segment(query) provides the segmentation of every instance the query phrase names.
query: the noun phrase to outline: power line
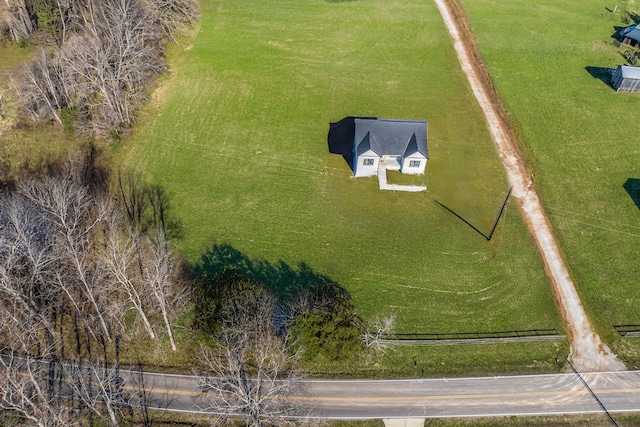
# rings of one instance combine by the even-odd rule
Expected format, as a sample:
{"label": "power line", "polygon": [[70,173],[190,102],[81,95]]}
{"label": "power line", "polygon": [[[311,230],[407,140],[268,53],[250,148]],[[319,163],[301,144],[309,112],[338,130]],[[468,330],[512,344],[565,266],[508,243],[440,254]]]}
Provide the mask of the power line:
{"label": "power line", "polygon": [[617,423],[612,417],[604,405],[590,387],[581,375],[575,368],[572,364],[568,358],[567,361],[572,370],[577,376],[584,385],[601,408],[607,416],[613,426],[619,427]]}

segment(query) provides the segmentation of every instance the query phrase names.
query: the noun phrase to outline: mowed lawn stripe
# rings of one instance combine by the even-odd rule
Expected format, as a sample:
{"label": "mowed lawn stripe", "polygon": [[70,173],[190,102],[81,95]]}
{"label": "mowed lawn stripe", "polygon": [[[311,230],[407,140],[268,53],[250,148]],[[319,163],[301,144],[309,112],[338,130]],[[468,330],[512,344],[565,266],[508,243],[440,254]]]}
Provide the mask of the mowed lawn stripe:
{"label": "mowed lawn stripe", "polygon": [[531,2],[522,0],[506,2],[464,0],[464,6],[469,14],[483,56],[502,99],[518,125],[523,142],[529,151],[529,160],[535,171],[535,179],[584,304],[600,333],[631,367],[639,362],[640,344],[632,340],[619,338],[612,326],[619,324],[640,324],[638,281],[638,260],[640,256],[640,210],[623,186],[630,178],[640,178],[640,123],[637,119],[640,108],[640,97],[636,94],[617,93],[608,84],[607,69],[626,62],[621,54],[624,48],[616,48],[611,42],[616,29],[623,27],[624,6],[619,7],[617,13],[610,13],[600,2],[572,0]]}
{"label": "mowed lawn stripe", "polygon": [[[562,327],[540,260],[515,204],[510,202],[494,238],[489,242],[434,202],[441,202],[480,229],[489,231],[509,188],[482,116],[459,67],[449,38],[434,5],[415,0],[392,1],[364,0],[350,2],[250,0],[243,2],[205,0],[199,32],[188,49],[179,52],[163,89],[163,106],[145,121],[124,150],[129,164],[143,171],[147,178],[165,185],[172,195],[175,211],[185,228],[181,248],[193,262],[216,241],[228,243],[250,257],[295,266],[302,262],[348,289],[364,318],[393,311],[398,314],[397,332],[453,332]],[[430,190],[422,194],[380,192],[376,178],[353,179],[344,158],[328,152],[327,135],[330,123],[351,115],[428,120],[430,160],[423,180]]]}

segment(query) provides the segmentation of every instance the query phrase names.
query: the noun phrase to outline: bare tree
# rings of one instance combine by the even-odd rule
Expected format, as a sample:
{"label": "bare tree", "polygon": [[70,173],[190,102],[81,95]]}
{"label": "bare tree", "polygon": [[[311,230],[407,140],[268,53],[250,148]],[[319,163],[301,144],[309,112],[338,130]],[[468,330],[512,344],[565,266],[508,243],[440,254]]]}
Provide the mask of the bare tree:
{"label": "bare tree", "polygon": [[63,64],[70,72],[70,87],[74,88],[74,104],[79,107],[81,116],[81,132],[102,134],[131,125],[135,118],[135,111],[146,99],[146,89],[152,78],[164,71],[164,65],[160,59],[161,49],[160,42],[153,28],[153,22],[137,0],[108,0],[103,2],[90,1],[87,16],[83,21],[84,33],[71,36],[63,48],[61,55]]}
{"label": "bare tree", "polygon": [[[61,360],[71,357],[77,362],[63,374],[72,381],[59,381],[58,371],[27,363],[19,373],[13,359],[3,359],[4,365],[0,365],[0,407],[36,425],[68,425],[69,402],[83,402],[75,411],[104,418],[114,425],[122,418],[117,412],[129,407],[130,395],[123,394],[116,367],[108,366],[109,341],[112,337],[118,354],[118,333],[131,333],[131,328],[123,320],[128,310],[135,310],[151,338],[157,338],[153,328],[166,328],[172,348],[176,348],[172,324],[183,300],[177,275],[176,261],[166,232],[157,229],[151,235],[132,230],[123,213],[109,198],[104,188],[91,187],[90,183],[98,182],[82,161],[62,166],[40,179],[26,178],[18,180],[12,188],[0,192],[0,353],[20,355],[28,360],[48,358],[59,367]],[[75,350],[65,342],[71,330],[75,333]],[[96,361],[95,345],[101,350],[100,361]]]}
{"label": "bare tree", "polygon": [[297,368],[297,363],[301,355],[301,349],[296,347],[287,335],[281,337],[273,330],[272,312],[276,303],[275,298],[262,288],[257,287],[233,299],[223,313],[223,324],[219,337],[219,348],[213,349],[201,347],[200,358],[207,375],[201,378],[204,395],[202,409],[229,417],[242,417],[252,426],[281,425],[287,423],[287,417],[304,415],[302,409],[293,399],[302,392],[300,373]]}
{"label": "bare tree", "polygon": [[51,121],[68,127],[71,117],[77,131],[85,134],[98,135],[117,134],[135,122],[137,109],[147,100],[149,87],[153,84],[155,77],[165,71],[163,38],[168,37],[175,41],[178,34],[195,22],[199,14],[198,0],[0,0],[6,10],[0,12],[5,17],[0,30],[15,41],[27,38],[35,32],[49,44],[55,44],[56,48],[47,53],[43,52],[12,81],[20,111],[36,122]]}
{"label": "bare tree", "polygon": [[[84,2],[77,0],[56,0],[55,7],[60,18],[60,34],[59,47],[48,54],[42,52],[24,71],[20,77],[14,78],[14,88],[20,109],[35,121],[51,120],[63,125],[62,112],[65,108],[74,113],[78,130],[88,134],[103,134],[129,127],[135,119],[135,112],[147,98],[147,90],[154,77],[165,71],[161,39],[154,21],[138,0],[89,0]],[[14,18],[8,28],[16,28],[14,32],[20,32]],[[22,13],[26,8],[15,6],[16,14]],[[4,0],[19,2],[24,5],[24,0]]]}
{"label": "bare tree", "polygon": [[174,279],[175,275],[174,269],[175,263],[167,238],[162,230],[157,229],[155,232],[155,241],[151,241],[146,245],[147,250],[145,266],[142,277],[143,282],[153,298],[162,316],[166,331],[168,335],[171,347],[174,351],[177,349],[171,324],[171,320],[169,299],[176,300],[178,296],[173,290],[175,287]]}
{"label": "bare tree", "polygon": [[37,356],[50,356],[45,351],[54,350],[54,343],[59,340],[56,326],[57,315],[56,310],[60,296],[57,287],[49,285],[51,269],[56,267],[56,257],[52,241],[49,234],[51,230],[41,212],[18,194],[3,195],[0,202],[0,308],[4,316],[4,330],[2,335],[6,342],[23,343],[22,354],[33,354]]}
{"label": "bare tree", "polygon": [[199,15],[199,9],[197,0],[146,0],[145,5],[153,18],[159,25],[163,32],[175,42],[177,36],[184,32],[187,26],[194,23],[197,19]]}
{"label": "bare tree", "polygon": [[123,381],[119,374],[117,363],[110,365],[100,361],[77,361],[70,363],[61,363],[28,357],[18,357],[11,353],[0,356],[0,410],[10,411],[31,424],[39,426],[59,426],[80,425],[82,419],[95,417],[106,420],[113,426],[119,425],[125,411],[130,409],[131,397],[123,388]]}
{"label": "bare tree", "polygon": [[[119,173],[117,197],[122,205],[122,219],[118,223],[110,226],[105,238],[105,265],[110,274],[127,294],[128,299],[141,318],[149,335],[155,337],[149,318],[155,311],[160,315],[172,349],[176,350],[172,321],[176,314],[176,310],[184,296],[184,288],[178,291],[176,267],[178,263],[171,247],[170,236],[175,228],[174,223],[168,219],[169,198],[161,187],[144,185],[138,176],[130,173]],[[115,219],[116,214],[110,216]]]}
{"label": "bare tree", "polygon": [[57,282],[79,311],[81,304],[77,298],[87,301],[92,310],[82,313],[83,317],[94,317],[106,339],[111,342],[111,336],[106,317],[108,311],[106,306],[107,300],[102,271],[97,267],[91,254],[94,246],[94,239],[108,212],[108,201],[93,198],[89,195],[86,188],[80,185],[72,174],[68,174],[64,177],[46,177],[41,181],[30,179],[20,180],[17,185],[17,192],[32,202],[45,216],[54,228],[56,240],[60,247],[62,260],[66,262],[69,268],[62,271]]}
{"label": "bare tree", "polygon": [[19,416],[33,425],[41,427],[58,427],[69,426],[78,424],[71,416],[69,407],[59,405],[58,397],[48,390],[48,384],[46,380],[48,375],[48,367],[39,360],[21,358],[10,355],[5,355],[0,358],[0,410],[8,411]]}
{"label": "bare tree", "polygon": [[80,24],[82,21],[82,16],[86,12],[88,4],[87,0],[55,0],[55,4],[59,18],[59,22],[60,28],[58,28],[59,37],[57,41],[59,47],[67,40],[68,34],[82,32],[82,28]]}
{"label": "bare tree", "polygon": [[57,52],[47,53],[42,48],[38,55],[23,71],[19,79],[12,79],[15,93],[21,110],[28,113],[35,121],[52,120],[62,125],[61,112],[63,108],[70,105],[70,100],[67,95],[66,86],[64,79],[64,70],[61,66]]}
{"label": "bare tree", "polygon": [[127,227],[123,227],[122,215],[115,209],[109,216],[102,249],[99,259],[107,273],[108,280],[112,281],[114,290],[119,291],[126,296],[125,302],[129,302],[122,309],[120,316],[124,316],[124,311],[132,307],[142,321],[145,329],[151,338],[157,338],[147,314],[147,306],[152,304],[149,300],[150,296],[141,280],[137,261],[139,247],[136,243],[138,239],[134,233],[126,233]]}
{"label": "bare tree", "polygon": [[380,351],[385,347],[384,338],[393,332],[395,321],[395,314],[381,317],[377,316],[372,321],[367,324],[365,333],[363,334],[362,339],[366,347],[375,351]]}
{"label": "bare tree", "polygon": [[5,24],[10,38],[15,41],[27,38],[31,35],[34,30],[34,26],[29,14],[25,0],[4,0],[7,6],[4,16]]}
{"label": "bare tree", "polygon": [[101,418],[106,414],[111,426],[119,425],[121,410],[128,408],[130,396],[123,389],[123,381],[119,374],[117,362],[112,365],[99,361],[88,362],[76,362],[64,365],[64,377],[71,387],[74,397],[80,400],[85,408],[94,415]]}

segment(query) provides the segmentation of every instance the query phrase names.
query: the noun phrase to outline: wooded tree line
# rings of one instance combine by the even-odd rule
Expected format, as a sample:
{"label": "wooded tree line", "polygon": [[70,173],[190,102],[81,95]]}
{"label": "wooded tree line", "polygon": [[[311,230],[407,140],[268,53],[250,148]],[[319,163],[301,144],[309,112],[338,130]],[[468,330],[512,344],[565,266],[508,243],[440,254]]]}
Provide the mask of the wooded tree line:
{"label": "wooded tree line", "polygon": [[380,337],[389,331],[392,321],[380,322],[367,330],[344,288],[302,263],[296,267],[250,259],[229,245],[214,245],[194,268],[186,268],[173,252],[173,244],[180,235],[180,227],[170,216],[170,199],[161,186],[145,184],[137,174],[121,172],[112,176],[101,163],[100,150],[90,144],[85,151],[62,164],[50,165],[43,174],[20,177],[0,191],[0,418],[6,414],[33,425],[56,426],[79,424],[93,417],[115,426],[136,413],[139,419],[146,419],[144,390],[124,386],[118,373],[120,349],[143,335],[156,341],[163,336],[170,347],[176,349],[173,328],[179,315],[192,309],[194,320],[192,328],[215,336],[215,345],[202,346],[194,358],[203,391],[199,408],[219,414],[221,419],[242,417],[251,426],[283,425],[288,417],[305,417],[310,409],[294,399],[302,392],[300,361],[318,358],[333,360],[350,357],[367,347],[376,351],[381,347]]}
{"label": "wooded tree line", "polygon": [[14,93],[23,116],[38,122],[54,122],[83,134],[115,135],[132,124],[137,110],[147,98],[148,91],[156,76],[165,71],[164,50],[164,38],[174,39],[188,25],[194,22],[198,15],[198,0],[4,0],[7,6],[1,30],[5,37],[18,41],[36,37],[42,43],[47,45],[21,73],[12,77]]}
{"label": "wooded tree line", "polygon": [[[174,254],[172,237],[177,234],[177,225],[168,219],[169,199],[160,187],[143,184],[137,175],[123,172],[110,182],[108,170],[100,165],[96,147],[90,146],[83,154],[61,165],[54,165],[40,177],[24,177],[6,186],[0,195],[0,353],[9,356],[0,359],[0,408],[19,415],[37,425],[68,425],[72,412],[78,423],[82,414],[105,418],[117,424],[116,412],[131,405],[132,396],[121,394],[117,376],[111,368],[117,363],[120,341],[130,341],[144,333],[153,340],[164,336],[175,351],[173,325],[188,303],[187,287],[181,278],[181,263]],[[64,370],[50,370],[37,360],[49,360],[59,366],[62,361],[68,362]],[[60,388],[58,375],[71,379],[76,388]]]}

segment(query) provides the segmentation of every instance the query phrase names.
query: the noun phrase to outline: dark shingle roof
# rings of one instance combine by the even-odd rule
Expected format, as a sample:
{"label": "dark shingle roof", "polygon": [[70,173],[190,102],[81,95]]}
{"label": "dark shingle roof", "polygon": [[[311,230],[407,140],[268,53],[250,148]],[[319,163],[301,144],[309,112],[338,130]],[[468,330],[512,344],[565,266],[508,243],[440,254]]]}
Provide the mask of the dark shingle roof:
{"label": "dark shingle roof", "polygon": [[427,121],[379,119],[355,119],[355,133],[356,157],[370,149],[381,156],[388,155],[409,156],[418,152],[428,158],[427,139]]}
{"label": "dark shingle roof", "polygon": [[370,132],[366,132],[366,134],[362,138],[357,146],[356,151],[356,157],[357,157],[366,152],[370,150],[374,151],[374,152],[380,156],[382,151],[378,146],[377,141],[372,137]]}

